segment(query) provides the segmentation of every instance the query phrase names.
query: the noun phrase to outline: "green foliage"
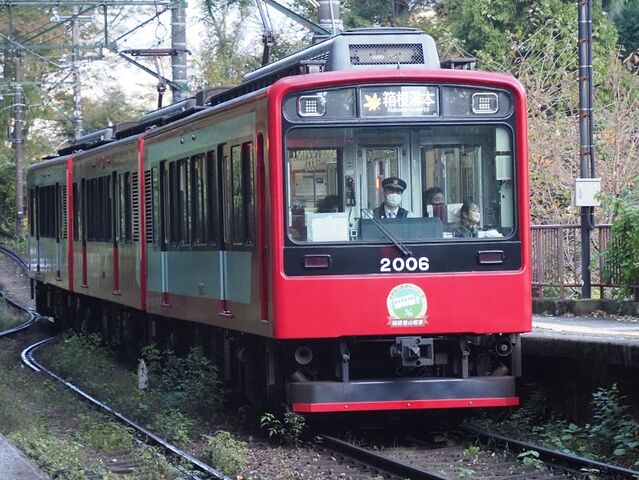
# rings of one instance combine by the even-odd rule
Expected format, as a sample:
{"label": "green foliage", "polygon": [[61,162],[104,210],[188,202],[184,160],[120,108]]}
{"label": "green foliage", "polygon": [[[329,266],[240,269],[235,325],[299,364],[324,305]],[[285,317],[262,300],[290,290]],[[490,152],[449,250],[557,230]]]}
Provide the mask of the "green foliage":
{"label": "green foliage", "polygon": [[80,458],[81,445],[74,441],[61,438],[36,426],[30,429],[9,436],[10,440],[15,443],[32,459],[54,478],[69,480],[84,480],[91,470],[95,473],[106,473],[104,469],[95,464],[87,466],[91,463]]}
{"label": "green foliage", "polygon": [[472,445],[468,447],[462,452],[464,457],[471,458],[471,459],[475,458],[479,455],[481,451],[480,447],[479,447],[475,445]]}
{"label": "green foliage", "polygon": [[614,21],[619,33],[619,41],[625,48],[628,53],[636,51],[639,49],[639,0],[626,0],[619,15],[615,17]]}
{"label": "green foliage", "polygon": [[527,450],[518,455],[518,459],[522,461],[523,464],[527,466],[533,467],[540,470],[544,470],[545,466],[543,462],[539,459],[540,455],[539,452],[532,450]]}
{"label": "green foliage", "polygon": [[22,317],[2,299],[0,299],[0,331],[17,325],[26,320]]}
{"label": "green foliage", "polygon": [[123,449],[128,449],[131,445],[133,441],[133,436],[132,431],[121,423],[119,423],[102,416],[98,418],[94,416],[84,415],[80,415],[79,420],[79,427],[77,430],[79,440],[84,444],[102,452],[111,452]]}
{"label": "green foliage", "polygon": [[635,292],[634,286],[639,284],[639,189],[637,184],[634,188],[628,190],[618,197],[604,196],[603,206],[611,212],[614,218],[611,229],[612,239],[605,253],[604,274],[607,281],[617,283],[621,286],[616,295],[622,298],[632,297]]}
{"label": "green foliage", "polygon": [[[110,359],[110,352],[102,344],[98,334],[84,335],[69,332],[63,337],[61,348],[57,349],[57,353],[50,360],[52,369],[62,376],[70,380],[80,381],[90,385],[96,385],[101,379],[108,378],[110,373],[113,369],[113,364]],[[82,369],[78,369],[78,365],[82,365]]]}
{"label": "green foliage", "polygon": [[376,26],[409,26],[417,14],[422,12],[429,6],[434,3],[432,0],[397,0],[390,2],[383,0],[353,0],[355,1],[342,2],[342,8],[341,15],[345,29],[352,28]]}
{"label": "green foliage", "polygon": [[592,424],[588,426],[588,437],[597,454],[602,457],[624,459],[631,456],[636,460],[639,456],[639,423],[629,414],[629,406],[622,403],[625,398],[621,396],[617,384],[609,388],[599,388],[593,394],[593,413]]}
{"label": "green foliage", "polygon": [[[545,395],[534,392],[524,406],[516,411],[507,419],[497,425],[490,420],[484,419],[475,422],[482,428],[494,431],[504,431],[508,434],[544,445],[549,448],[568,453],[580,455],[613,464],[631,466],[639,462],[639,421],[631,415],[629,406],[624,403],[625,398],[621,396],[617,384],[609,388],[599,388],[592,394],[592,407],[593,413],[591,421],[584,425],[577,425],[557,417],[549,408]],[[538,459],[537,452],[524,452],[520,457],[525,464],[535,466]]]}
{"label": "green foliage", "polygon": [[170,409],[178,409],[205,417],[211,417],[220,406],[223,399],[222,394],[221,383],[218,379],[218,369],[197,349],[193,348],[185,358],[177,357],[171,351],[159,352],[153,345],[144,349],[143,356],[149,369],[150,375],[149,379],[152,393],[163,395],[166,406]]}
{"label": "green foliage", "polygon": [[260,427],[267,431],[269,438],[278,439],[280,442],[298,446],[301,442],[301,436],[303,431],[306,426],[306,421],[303,416],[294,412],[288,411],[284,413],[283,421],[273,414],[268,412],[263,414],[260,419]]}
{"label": "green foliage", "polygon": [[245,442],[234,439],[229,432],[223,431],[217,431],[214,436],[205,436],[206,444],[203,454],[206,459],[213,465],[220,470],[230,475],[238,475],[248,464],[248,457],[249,451],[248,446]]}
{"label": "green foliage", "polygon": [[196,424],[195,420],[181,412],[173,409],[165,405],[161,405],[161,410],[155,412],[152,418],[152,426],[154,430],[165,436],[175,442],[183,445],[187,443],[195,428]]}
{"label": "green foliage", "polygon": [[[561,0],[449,0],[441,3],[436,7],[437,15],[431,30],[439,36],[442,31],[461,41],[461,47],[470,54],[476,56],[482,61],[483,68],[506,70],[517,73],[520,63],[532,60],[538,69],[550,67],[574,72],[577,67],[577,10],[573,1]],[[594,51],[595,59],[605,57],[610,50],[614,50],[616,42],[616,30],[603,14],[600,1],[593,3],[593,28],[596,39]],[[425,20],[423,25],[427,28],[430,20]]]}

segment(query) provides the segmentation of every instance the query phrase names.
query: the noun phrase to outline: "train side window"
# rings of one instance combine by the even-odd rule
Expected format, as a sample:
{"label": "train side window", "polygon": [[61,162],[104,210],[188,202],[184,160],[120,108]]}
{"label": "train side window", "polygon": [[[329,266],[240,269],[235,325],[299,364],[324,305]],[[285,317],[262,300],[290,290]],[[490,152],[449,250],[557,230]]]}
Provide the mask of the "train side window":
{"label": "train side window", "polygon": [[179,240],[181,244],[190,244],[190,197],[189,199],[190,184],[189,169],[190,159],[183,159],[178,161],[178,195],[180,223]]}
{"label": "train side window", "polygon": [[169,206],[170,193],[169,172],[166,161],[160,161],[159,180],[159,190],[160,218],[160,226],[161,248],[164,250],[170,242],[170,204]]}
{"label": "train side window", "polygon": [[88,221],[87,206],[88,202],[87,191],[87,183],[86,179],[82,179],[80,184],[81,206],[81,212],[80,227],[82,232],[81,237],[83,244],[86,243],[88,234]]}
{"label": "train side window", "polygon": [[68,222],[67,199],[67,188],[66,184],[61,184],[59,187],[59,193],[58,197],[59,203],[59,219],[58,232],[59,239],[68,239]]}
{"label": "train side window", "polygon": [[209,151],[206,156],[205,171],[205,185],[204,189],[205,205],[205,227],[204,231],[206,235],[205,242],[209,244],[216,244],[218,229],[218,207],[217,168],[216,155],[215,151]]}
{"label": "train side window", "polygon": [[242,150],[240,145],[236,145],[231,147],[232,206],[232,238],[233,244],[243,244],[246,237],[246,231],[245,224],[246,218],[244,200],[244,171],[242,159]]}
{"label": "train side window", "polygon": [[79,220],[80,208],[79,186],[76,181],[73,185],[73,193],[72,191],[73,199],[73,240],[78,242],[79,238],[79,226],[80,218]]}
{"label": "train side window", "polygon": [[244,197],[246,228],[245,244],[255,244],[255,193],[256,189],[255,178],[255,157],[252,142],[247,142],[242,145],[242,152],[244,175],[243,173],[244,183]]}
{"label": "train side window", "polygon": [[35,188],[30,188],[29,191],[28,212],[29,224],[29,236],[34,238],[35,234],[35,225],[37,221],[35,217]]}
{"label": "train side window", "polygon": [[120,227],[119,225],[120,231],[119,235],[120,237],[120,242],[126,243],[130,243],[132,239],[131,218],[131,176],[130,172],[124,172],[119,175],[119,181],[120,185],[119,192]]}
{"label": "train side window", "polygon": [[177,245],[179,237],[179,218],[178,211],[179,213],[178,190],[178,171],[177,162],[173,162],[169,163],[169,180],[168,184],[169,194],[169,217],[170,219],[169,224],[170,228],[169,237],[171,245]]}
{"label": "train side window", "polygon": [[221,172],[223,185],[222,186],[222,203],[223,233],[224,243],[228,245],[232,243],[232,216],[233,212],[232,197],[232,178],[229,152],[227,144],[218,145],[218,156],[221,157]]}
{"label": "train side window", "polygon": [[206,223],[205,212],[206,178],[205,175],[205,158],[204,154],[198,154],[191,158],[191,201],[191,232],[192,244],[200,245],[205,243],[204,228]]}

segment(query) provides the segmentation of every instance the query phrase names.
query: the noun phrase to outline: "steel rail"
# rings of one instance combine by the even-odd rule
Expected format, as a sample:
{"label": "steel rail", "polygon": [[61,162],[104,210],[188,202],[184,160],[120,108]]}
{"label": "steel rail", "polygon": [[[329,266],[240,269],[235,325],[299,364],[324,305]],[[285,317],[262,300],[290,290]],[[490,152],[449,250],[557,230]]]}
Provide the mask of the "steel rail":
{"label": "steel rail", "polygon": [[[4,299],[6,303],[20,310],[27,312],[30,315],[28,320],[20,324],[0,332],[0,337],[6,336],[28,328],[39,318],[38,314],[33,310],[20,304],[4,295],[4,293],[0,291],[0,297]],[[12,250],[0,244],[0,251],[10,258],[26,271],[27,268],[27,264],[22,257]],[[0,235],[4,235],[4,232],[0,232]]]}
{"label": "steel rail", "polygon": [[596,469],[599,473],[603,473],[613,475],[613,477],[608,476],[605,478],[626,478],[635,479],[639,478],[639,471],[613,465],[572,454],[565,453],[504,436],[496,433],[483,431],[467,425],[460,427],[467,432],[477,436],[482,442],[494,442],[501,445],[507,445],[521,451],[535,451],[539,453],[539,459],[549,465],[562,469],[569,469],[580,472],[584,469]]}
{"label": "steel rail", "polygon": [[22,268],[25,270],[29,269],[28,268],[27,262],[17,253],[7,247],[0,245],[0,251],[4,254],[9,257],[15,262]]}
{"label": "steel rail", "polygon": [[[24,363],[36,372],[44,372],[69,388],[89,402],[106,411],[119,420],[134,429],[145,437],[172,454],[185,460],[195,466],[201,471],[211,475],[213,478],[223,480],[233,480],[216,469],[206,464],[185,451],[179,448],[145,428],[126,416],[85,392],[80,388],[51,371],[38,362],[33,357],[33,353],[43,345],[55,339],[55,337],[50,337],[25,348],[21,353],[21,357]],[[193,476],[194,479],[202,479],[198,476]]]}
{"label": "steel rail", "polygon": [[337,452],[354,460],[376,468],[390,474],[415,480],[445,480],[449,477],[440,476],[421,468],[398,461],[379,454],[375,452],[327,435],[320,435],[322,444]]}

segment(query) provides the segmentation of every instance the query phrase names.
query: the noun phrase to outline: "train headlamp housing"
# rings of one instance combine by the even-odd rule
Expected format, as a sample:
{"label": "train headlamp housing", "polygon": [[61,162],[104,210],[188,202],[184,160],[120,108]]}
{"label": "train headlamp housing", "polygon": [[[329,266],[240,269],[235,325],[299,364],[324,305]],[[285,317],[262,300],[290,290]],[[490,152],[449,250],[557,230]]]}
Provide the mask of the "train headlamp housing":
{"label": "train headlamp housing", "polygon": [[491,92],[482,92],[478,93],[474,93],[472,96],[472,112],[475,114],[496,114],[499,110],[499,105],[498,94]]}
{"label": "train headlamp housing", "polygon": [[303,95],[299,97],[297,107],[297,112],[299,116],[304,118],[311,117],[323,117],[326,113],[326,92],[321,92],[311,95]]}

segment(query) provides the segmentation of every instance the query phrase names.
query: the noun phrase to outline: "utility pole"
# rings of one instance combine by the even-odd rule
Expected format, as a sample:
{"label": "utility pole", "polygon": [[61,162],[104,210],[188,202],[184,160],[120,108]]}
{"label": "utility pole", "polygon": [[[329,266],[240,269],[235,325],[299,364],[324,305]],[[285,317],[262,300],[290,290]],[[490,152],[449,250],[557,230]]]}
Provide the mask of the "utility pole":
{"label": "utility pole", "polygon": [[590,237],[594,219],[593,207],[598,205],[597,194],[600,188],[600,182],[595,177],[595,166],[593,124],[592,91],[592,25],[591,0],[578,0],[578,21],[579,37],[578,41],[579,55],[579,114],[580,137],[580,177],[576,181],[575,196],[576,202],[581,210],[581,252],[582,298],[591,298],[591,281],[590,262],[591,258]]}
{"label": "utility pole", "polygon": [[340,0],[318,0],[319,6],[318,10],[319,18],[319,26],[331,32],[331,36],[335,36],[343,29],[343,25],[340,14]]}
{"label": "utility pole", "polygon": [[187,71],[186,57],[187,55],[186,29],[186,0],[174,0],[172,7],[171,14],[172,18],[171,23],[172,28],[171,38],[172,50],[177,51],[176,55],[172,57],[172,81],[177,84],[178,88],[172,88],[172,98],[174,103],[187,98],[188,94]]}
{"label": "utility pole", "polygon": [[22,97],[22,51],[16,50],[14,56],[14,73],[15,77],[14,90],[14,128],[12,140],[12,144],[15,151],[16,175],[16,225],[15,232],[17,237],[21,237],[22,233],[24,216],[23,179],[23,152],[22,148],[23,144],[22,129],[23,131],[22,109],[24,105]]}
{"label": "utility pole", "polygon": [[73,17],[71,21],[72,43],[72,65],[73,87],[73,109],[72,118],[74,130],[74,136],[75,140],[79,139],[82,135],[83,127],[83,122],[81,100],[81,81],[79,69],[79,30],[78,26],[79,14],[79,6],[73,6]]}

